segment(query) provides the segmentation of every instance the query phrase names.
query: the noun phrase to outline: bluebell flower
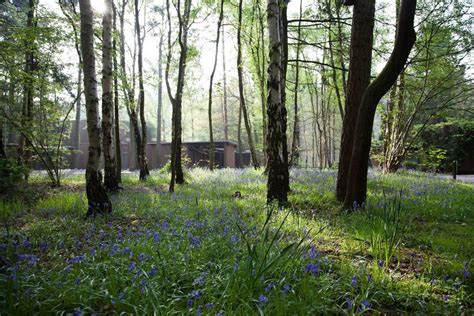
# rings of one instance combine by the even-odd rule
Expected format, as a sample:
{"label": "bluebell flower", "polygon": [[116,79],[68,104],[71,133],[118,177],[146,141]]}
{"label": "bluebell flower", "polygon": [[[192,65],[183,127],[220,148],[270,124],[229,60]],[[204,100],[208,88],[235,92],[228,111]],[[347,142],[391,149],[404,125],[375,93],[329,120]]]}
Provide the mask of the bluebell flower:
{"label": "bluebell flower", "polygon": [[160,240],[160,234],[156,232],[156,234],[155,232],[153,236],[154,242],[157,242],[157,244]]}
{"label": "bluebell flower", "polygon": [[201,316],[202,314],[202,305],[198,306],[198,307],[196,311],[196,316]]}
{"label": "bluebell flower", "polygon": [[288,294],[291,290],[291,286],[289,284],[285,284],[284,286],[283,284],[282,290],[284,294]]}
{"label": "bluebell flower", "polygon": [[30,242],[29,239],[25,239],[23,243],[23,247],[26,248],[28,248],[30,246]]}
{"label": "bluebell flower", "polygon": [[466,268],[464,269],[463,270],[463,275],[465,278],[469,278],[471,276],[471,272]]}
{"label": "bluebell flower", "polygon": [[364,310],[370,308],[371,305],[369,301],[367,300],[363,300],[361,303],[361,308]]}
{"label": "bluebell flower", "polygon": [[314,246],[315,245],[311,245],[309,252],[309,257],[312,259],[314,259],[319,256],[319,255]]}
{"label": "bluebell flower", "polygon": [[319,264],[316,264],[310,263],[306,266],[305,271],[308,273],[310,273],[314,275],[318,273],[319,271]]}
{"label": "bluebell flower", "polygon": [[203,293],[199,290],[195,290],[191,292],[191,296],[193,299],[197,299],[201,298],[202,294]]}
{"label": "bluebell flower", "polygon": [[77,308],[73,311],[75,312],[71,315],[76,316],[81,316],[83,314],[80,308]]}
{"label": "bluebell flower", "polygon": [[40,250],[44,253],[46,253],[49,247],[47,243],[43,242],[42,241],[39,245]]}
{"label": "bluebell flower", "polygon": [[90,252],[90,253],[93,258],[96,254],[96,249],[94,248],[92,248]]}
{"label": "bluebell flower", "polygon": [[216,313],[215,316],[223,316],[224,315],[223,312],[219,311],[221,312]]}
{"label": "bluebell flower", "polygon": [[191,242],[191,246],[195,248],[199,247],[200,243],[201,242],[199,237],[197,236],[192,236],[191,239],[190,244]]}
{"label": "bluebell flower", "polygon": [[443,295],[443,300],[444,302],[448,302],[449,300],[449,295],[445,295],[447,294]]}
{"label": "bluebell flower", "polygon": [[81,281],[81,280],[78,276],[75,280],[75,284],[78,285],[80,285]]}
{"label": "bluebell flower", "polygon": [[269,283],[264,289],[265,292],[269,292],[271,290],[275,287],[276,283],[272,281],[272,282]]}
{"label": "bluebell flower", "polygon": [[157,267],[153,265],[149,273],[149,276],[152,277],[156,275],[158,271],[158,267]]}
{"label": "bluebell flower", "polygon": [[213,308],[214,305],[212,303],[208,303],[204,306],[207,307],[205,308],[209,310]]}
{"label": "bluebell flower", "polygon": [[237,235],[232,235],[230,239],[232,243],[236,243],[238,240],[238,239]]}
{"label": "bluebell flower", "polygon": [[146,254],[142,253],[141,252],[138,258],[140,262],[145,261],[147,258]]}
{"label": "bluebell flower", "polygon": [[188,307],[192,307],[193,304],[193,300],[192,299],[188,299],[187,301],[187,305]]}
{"label": "bluebell flower", "polygon": [[71,264],[77,264],[81,263],[85,260],[85,256],[83,255],[78,256],[74,257],[69,260]]}
{"label": "bluebell flower", "polygon": [[379,260],[378,263],[378,267],[381,268],[382,268],[383,264],[383,260]]}
{"label": "bluebell flower", "polygon": [[345,301],[347,306],[347,309],[350,310],[353,308],[353,301],[348,297],[347,296]]}
{"label": "bluebell flower", "polygon": [[268,298],[265,295],[261,294],[258,299],[259,304],[264,305],[268,302]]}
{"label": "bluebell flower", "polygon": [[353,276],[351,280],[351,284],[354,288],[355,287],[357,286],[358,280],[356,276]]}
{"label": "bluebell flower", "polygon": [[0,251],[5,251],[7,249],[7,245],[4,243],[0,243]]}
{"label": "bluebell flower", "polygon": [[136,263],[133,261],[131,261],[128,267],[128,271],[130,272],[134,270],[135,270],[136,266]]}
{"label": "bluebell flower", "polygon": [[116,244],[114,244],[111,248],[110,252],[109,253],[109,257],[113,257],[118,251],[119,250],[119,246]]}

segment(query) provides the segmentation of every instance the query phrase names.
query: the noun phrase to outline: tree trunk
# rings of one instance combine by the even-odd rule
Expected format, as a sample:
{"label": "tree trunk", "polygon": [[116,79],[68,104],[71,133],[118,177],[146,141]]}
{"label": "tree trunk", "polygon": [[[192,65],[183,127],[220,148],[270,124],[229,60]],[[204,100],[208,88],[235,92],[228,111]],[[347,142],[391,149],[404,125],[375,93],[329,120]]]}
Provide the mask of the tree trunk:
{"label": "tree trunk", "polygon": [[104,189],[101,182],[101,175],[99,167],[101,151],[100,132],[98,112],[98,99],[95,60],[93,24],[93,15],[90,0],[80,0],[81,30],[81,49],[83,58],[84,70],[84,87],[86,103],[87,125],[89,144],[89,151],[86,172],[86,190],[88,201],[88,207],[87,216],[94,216],[97,214],[112,212],[112,206]]}
{"label": "tree trunk", "polygon": [[254,168],[259,168],[259,163],[253,139],[246,105],[245,100],[243,81],[243,71],[242,52],[241,33],[242,29],[243,5],[243,0],[239,0],[239,20],[237,36],[237,44],[238,48],[237,61],[237,66],[239,86],[239,95],[240,105],[242,110],[242,114],[246,131],[253,164]]}
{"label": "tree trunk", "polygon": [[[35,68],[35,57],[34,38],[27,38],[25,42],[25,66],[24,71],[25,71],[23,104],[22,107],[22,127],[28,129],[32,128],[34,98],[34,77],[33,79]],[[23,166],[25,180],[28,180],[30,171],[30,165],[31,153],[26,140],[22,133],[20,133],[19,142],[17,152],[19,165]],[[37,4],[37,0],[28,0],[28,8],[26,28],[33,34],[36,32],[32,29],[36,26],[36,20],[35,16]]]}
{"label": "tree trunk", "polygon": [[267,146],[267,170],[268,174],[267,191],[267,202],[277,201],[280,205],[285,204],[288,200],[289,183],[288,160],[286,129],[287,125],[286,118],[286,110],[283,97],[283,93],[284,88],[282,80],[284,77],[281,73],[284,68],[282,66],[282,57],[284,48],[281,41],[282,40],[281,15],[279,4],[277,0],[268,0],[267,13],[268,28],[269,34],[270,62],[268,70],[268,80],[267,87],[268,91],[267,112],[268,117]]}
{"label": "tree trunk", "polygon": [[113,115],[114,114],[112,82],[113,78],[112,47],[112,20],[113,16],[112,9],[112,0],[104,0],[105,8],[103,15],[102,24],[103,29],[102,32],[102,94],[102,140],[104,156],[104,186],[107,191],[118,191],[118,182],[116,176],[116,164],[112,145],[113,141],[112,137]]}
{"label": "tree trunk", "polygon": [[135,0],[135,27],[136,35],[138,46],[138,69],[139,89],[138,106],[140,115],[141,135],[141,140],[140,147],[137,148],[139,152],[139,165],[140,169],[139,176],[140,181],[144,181],[149,174],[146,154],[147,138],[147,128],[145,116],[145,94],[144,89],[143,66],[143,39],[141,35],[141,29],[139,15],[139,1]]}
{"label": "tree trunk", "polygon": [[[289,165],[294,166],[298,164],[299,160],[300,134],[300,130],[298,112],[298,100],[299,78],[299,67],[300,45],[300,41],[297,42],[296,53],[295,76],[294,106],[294,117],[293,134],[291,151],[291,155]],[[302,7],[302,0],[300,0],[299,20],[298,24],[297,35],[298,40],[301,36],[301,29]]]}
{"label": "tree trunk", "polygon": [[171,18],[169,8],[169,0],[167,0],[167,11],[169,31],[168,32],[168,54],[165,75],[168,94],[172,104],[172,133],[171,156],[171,178],[169,187],[169,191],[173,193],[175,183],[180,184],[184,184],[184,176],[181,159],[182,135],[182,98],[184,86],[188,46],[188,40],[189,22],[191,7],[191,0],[185,0],[183,15],[179,5],[176,7],[179,20],[178,42],[180,49],[180,55],[178,67],[178,78],[176,92],[173,97],[169,80],[169,76],[171,60]]}
{"label": "tree trunk", "polygon": [[[119,73],[117,57],[117,47],[116,34],[114,34],[112,43],[113,51],[113,62],[114,72],[113,76],[114,84],[113,82],[114,92],[114,140],[115,158],[116,162],[115,167],[116,167],[115,174],[116,180],[119,185],[122,181],[121,176],[122,163],[121,156],[120,127],[119,106],[119,98],[118,75]],[[114,33],[117,33],[117,11],[115,5],[113,5],[113,25]]]}
{"label": "tree trunk", "polygon": [[345,100],[345,113],[343,122],[338,170],[336,193],[336,197],[339,201],[343,201],[346,194],[351,156],[353,145],[356,122],[362,96],[370,81],[373,40],[375,5],[375,0],[368,0],[366,1],[357,1],[354,6],[353,11],[353,18],[351,36],[350,52],[349,73],[347,88],[347,94]]}
{"label": "tree trunk", "polygon": [[[79,168],[80,162],[80,154],[78,151],[80,150],[81,116],[81,108],[82,104],[81,101],[81,97],[78,97],[76,104],[76,108],[75,123],[72,144],[73,142],[73,149],[78,152],[74,153],[73,166],[75,168]],[[78,77],[77,91],[78,95],[82,93],[82,71],[83,73],[82,56],[81,60],[78,65],[78,74],[77,79]]]}
{"label": "tree trunk", "polygon": [[209,130],[210,141],[209,148],[209,167],[212,171],[214,167],[214,157],[215,153],[213,132],[212,115],[212,100],[213,82],[216,69],[217,65],[219,45],[220,35],[220,30],[223,19],[224,9],[224,0],[221,0],[220,7],[220,12],[217,27],[217,31],[215,49],[215,54],[214,63],[210,78],[209,91],[208,108]]}
{"label": "tree trunk", "polygon": [[[157,117],[157,149],[156,147],[157,163],[158,167],[161,167],[163,163],[160,158],[161,153],[162,131],[162,119],[163,97],[163,69],[162,65],[163,59],[163,44],[164,36],[162,32],[160,35],[159,46],[158,69],[158,94]],[[161,13],[162,23],[164,22],[163,13]]]}
{"label": "tree trunk", "polygon": [[361,102],[357,120],[348,181],[347,186],[347,192],[344,201],[344,207],[349,208],[354,205],[361,206],[365,203],[367,188],[367,174],[372,132],[374,119],[376,108],[380,100],[390,89],[403,69],[416,39],[416,34],[414,28],[414,19],[416,8],[416,0],[402,0],[400,4],[399,16],[399,20],[397,24],[396,37],[393,50],[387,63],[381,72],[367,88],[364,94]]}
{"label": "tree trunk", "polygon": [[225,38],[224,25],[222,25],[222,47],[223,69],[223,113],[224,133],[224,137],[226,141],[229,140],[228,129],[228,107],[227,86],[226,65],[225,44]]}

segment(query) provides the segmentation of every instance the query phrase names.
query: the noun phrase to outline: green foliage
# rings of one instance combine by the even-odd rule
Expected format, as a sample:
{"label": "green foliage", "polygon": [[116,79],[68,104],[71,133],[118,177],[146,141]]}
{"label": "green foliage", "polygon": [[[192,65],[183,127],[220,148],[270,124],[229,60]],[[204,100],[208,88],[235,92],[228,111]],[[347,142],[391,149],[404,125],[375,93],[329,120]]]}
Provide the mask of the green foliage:
{"label": "green foliage", "polygon": [[[417,155],[420,160],[420,164],[428,170],[436,170],[451,171],[453,161],[457,160],[462,167],[463,162],[468,162],[474,155],[474,120],[464,119],[455,119],[429,126],[421,135],[420,141],[417,145],[418,149]],[[474,170],[464,170],[467,172]]]}
{"label": "green foliage", "polygon": [[16,160],[9,158],[0,158],[0,194],[7,194],[16,190],[18,186],[22,183],[23,179],[24,171],[23,167],[19,166]]}
{"label": "green foliage", "polygon": [[380,264],[382,262],[386,269],[391,263],[393,257],[400,245],[402,237],[408,223],[408,215],[406,210],[402,209],[401,202],[402,198],[402,194],[400,191],[400,196],[395,196],[394,198],[384,202],[382,208],[372,208],[368,209],[372,230],[370,237],[370,245],[372,257]]}

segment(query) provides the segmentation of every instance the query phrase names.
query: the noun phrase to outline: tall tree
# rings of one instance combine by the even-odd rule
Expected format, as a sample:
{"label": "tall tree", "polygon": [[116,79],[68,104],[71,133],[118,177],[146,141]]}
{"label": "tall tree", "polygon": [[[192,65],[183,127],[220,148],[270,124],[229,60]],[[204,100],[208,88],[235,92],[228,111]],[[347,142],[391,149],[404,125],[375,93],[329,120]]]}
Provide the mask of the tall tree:
{"label": "tall tree", "polygon": [[226,65],[225,44],[225,34],[224,25],[222,25],[222,48],[223,70],[223,118],[224,132],[224,136],[225,140],[229,140],[229,134],[228,129],[229,125],[228,122],[228,106],[227,85]]}
{"label": "tall tree", "polygon": [[237,33],[237,67],[239,87],[239,97],[240,105],[247,135],[252,159],[252,163],[255,168],[259,168],[259,163],[252,134],[248,112],[246,105],[245,98],[243,78],[243,72],[242,49],[242,30],[243,8],[243,0],[239,0],[239,19]]}
{"label": "tall tree", "polygon": [[164,9],[160,7],[159,11],[161,18],[161,23],[162,29],[160,29],[159,41],[158,70],[158,93],[157,116],[157,143],[156,154],[158,158],[158,166],[161,166],[162,162],[159,158],[161,154],[162,129],[163,98],[163,54],[164,32],[163,26],[164,22]]}
{"label": "tall tree", "polygon": [[[34,84],[35,58],[35,38],[31,36],[35,33],[33,29],[36,25],[36,19],[35,17],[37,5],[37,0],[29,0],[27,8],[27,19],[26,26],[29,30],[29,34],[25,40],[25,65],[24,69],[25,77],[23,88],[24,92],[23,91],[22,120],[22,126],[26,128],[31,128],[33,118],[34,94],[35,89]],[[28,179],[29,173],[31,153],[26,139],[23,133],[20,134],[17,152],[19,164],[23,166],[25,179]]]}
{"label": "tall tree", "polygon": [[[73,31],[74,35],[74,44],[76,52],[78,57],[77,80],[77,89],[76,95],[82,95],[82,75],[83,69],[82,57],[80,49],[80,35],[77,29],[76,18],[77,14],[76,7],[76,3],[72,1],[60,0],[59,2],[61,10],[66,17]],[[75,121],[74,128],[72,132],[72,144],[73,148],[76,152],[73,157],[72,167],[79,167],[80,155],[78,151],[80,150],[81,113],[82,101],[81,103],[82,98],[78,97],[76,102],[76,108]]]}
{"label": "tall tree", "polygon": [[102,140],[104,156],[104,186],[107,191],[116,191],[118,188],[118,181],[116,175],[116,163],[113,150],[113,145],[112,132],[114,109],[113,100],[113,92],[112,85],[113,77],[112,46],[112,23],[113,15],[112,0],[104,0],[105,8],[102,21],[102,107]]}
{"label": "tall tree", "polygon": [[344,207],[351,208],[354,204],[360,206],[365,203],[367,187],[367,177],[368,165],[374,119],[377,106],[382,97],[386,94],[395,82],[398,76],[403,70],[416,39],[416,34],[414,28],[414,19],[416,8],[416,0],[401,0],[396,31],[396,36],[393,50],[388,61],[382,71],[370,84],[365,91],[359,108],[352,151],[346,195],[344,201]]}
{"label": "tall tree", "polygon": [[212,171],[214,167],[214,157],[215,151],[213,131],[212,116],[212,104],[213,82],[215,73],[217,66],[219,47],[220,33],[220,29],[222,24],[224,13],[224,0],[221,0],[220,5],[220,11],[217,26],[214,63],[210,78],[209,90],[208,105],[209,134],[209,167]]}
{"label": "tall tree", "polygon": [[[298,40],[296,50],[295,72],[294,101],[294,114],[293,131],[291,151],[291,155],[289,165],[293,166],[298,164],[301,138],[300,131],[300,125],[298,113],[298,100],[299,78],[299,61],[301,45],[301,41]],[[303,7],[302,0],[300,0],[299,14],[299,18],[297,32],[297,38],[300,39],[301,37],[301,29],[302,9]]]}
{"label": "tall tree", "polygon": [[267,10],[268,32],[269,36],[270,62],[268,70],[268,80],[267,87],[268,91],[267,112],[268,129],[266,137],[267,165],[268,178],[267,187],[267,201],[271,202],[275,200],[282,204],[286,203],[288,199],[287,195],[289,190],[288,154],[286,132],[287,125],[286,110],[282,93],[284,89],[281,73],[283,69],[282,64],[282,35],[280,6],[278,0],[268,0]]}
{"label": "tall tree", "polygon": [[138,85],[139,89],[138,102],[138,107],[140,115],[141,135],[141,141],[138,147],[139,155],[139,167],[140,165],[139,179],[142,181],[146,180],[146,178],[149,174],[149,172],[146,155],[147,137],[147,128],[145,116],[145,92],[144,88],[143,67],[143,43],[144,39],[141,34],[140,18],[139,5],[139,0],[135,0],[135,28],[136,36],[138,47]]}
{"label": "tall tree", "polygon": [[117,38],[118,34],[117,25],[117,9],[114,3],[113,5],[113,29],[114,31],[112,44],[113,56],[113,66],[114,70],[113,75],[114,84],[113,82],[114,92],[114,143],[115,155],[116,165],[115,163],[116,171],[116,176],[117,183],[121,183],[121,171],[122,167],[121,152],[120,129],[119,102],[119,86],[118,82],[119,72],[119,67],[117,57]]}
{"label": "tall tree", "polygon": [[[339,201],[343,201],[346,195],[347,184],[352,150],[354,141],[356,123],[361,100],[365,90],[370,82],[370,76],[372,60],[373,36],[375,13],[375,0],[369,0],[365,1],[355,1],[353,11],[353,17],[350,48],[349,75],[347,86],[347,93],[345,101],[345,106],[341,140],[336,192],[336,196]],[[345,5],[350,5],[352,1],[345,1]]]}
{"label": "tall tree", "polygon": [[81,50],[83,58],[84,70],[84,87],[86,103],[87,125],[89,144],[89,149],[88,160],[86,170],[86,192],[88,200],[88,207],[87,216],[94,216],[101,213],[107,213],[112,211],[112,205],[101,182],[102,178],[99,165],[100,163],[101,147],[98,111],[98,98],[96,74],[94,44],[93,21],[93,13],[90,0],[79,0],[80,7],[81,31]]}
{"label": "tall tree", "polygon": [[184,177],[181,159],[182,133],[182,100],[185,78],[185,74],[188,51],[188,34],[190,23],[191,0],[184,0],[184,11],[183,13],[179,0],[176,8],[179,22],[178,29],[178,42],[180,49],[180,54],[178,68],[178,74],[176,91],[174,95],[171,90],[170,80],[169,79],[172,49],[171,38],[171,34],[172,30],[169,0],[167,0],[168,32],[168,53],[165,74],[166,84],[168,93],[172,106],[172,133],[171,156],[171,178],[169,188],[170,193],[174,191],[175,183],[180,184],[184,184]]}

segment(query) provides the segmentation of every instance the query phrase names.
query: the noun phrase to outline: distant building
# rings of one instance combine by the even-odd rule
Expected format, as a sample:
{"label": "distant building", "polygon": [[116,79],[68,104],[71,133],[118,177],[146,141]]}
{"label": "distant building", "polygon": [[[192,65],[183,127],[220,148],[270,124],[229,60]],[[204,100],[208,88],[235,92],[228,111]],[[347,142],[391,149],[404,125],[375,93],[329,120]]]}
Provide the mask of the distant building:
{"label": "distant building", "polygon": [[[214,157],[215,165],[219,168],[231,168],[249,166],[250,162],[250,154],[246,152],[242,152],[242,166],[238,163],[239,155],[236,151],[237,147],[236,143],[229,141],[216,141],[214,144],[215,150]],[[188,167],[197,166],[208,166],[209,162],[209,142],[183,142],[183,153],[189,158]],[[157,142],[147,142],[146,152],[149,168],[152,169],[160,168],[169,161],[171,152],[171,143],[167,142],[162,142],[158,149]],[[134,170],[138,168],[135,146],[132,142],[129,131],[121,127],[120,132],[122,169],[127,169]],[[85,169],[87,162],[89,144],[86,125],[86,121],[81,121],[80,132],[80,141],[79,152],[72,153],[68,158],[69,168],[74,169]],[[72,149],[71,139],[73,139],[74,127],[75,122],[72,122],[72,134],[64,142],[66,146]]]}

